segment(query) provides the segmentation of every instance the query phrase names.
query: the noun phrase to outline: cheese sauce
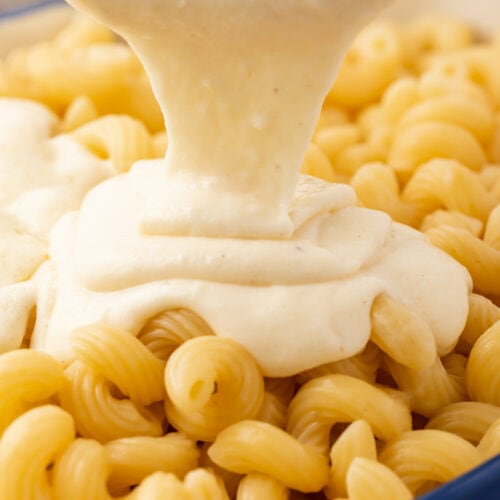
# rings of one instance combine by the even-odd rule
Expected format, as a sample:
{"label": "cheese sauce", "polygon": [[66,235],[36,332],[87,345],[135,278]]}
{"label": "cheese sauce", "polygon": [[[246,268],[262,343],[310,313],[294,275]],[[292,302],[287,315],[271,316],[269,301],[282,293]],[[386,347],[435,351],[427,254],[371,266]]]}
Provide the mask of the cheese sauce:
{"label": "cheese sauce", "polygon": [[[186,307],[201,315],[221,337],[230,337],[245,346],[268,376],[286,376],[328,362],[350,357],[363,349],[370,336],[370,311],[374,298],[383,291],[422,317],[432,329],[440,355],[450,352],[465,324],[471,280],[464,267],[429,244],[421,233],[391,221],[387,214],[357,207],[353,189],[299,175],[300,166],[324,98],[333,81],[336,68],[357,31],[389,1],[273,0],[171,0],[159,1],[73,0],[72,4],[94,15],[129,40],[143,61],[163,110],[169,136],[169,147],[166,159],[138,162],[130,172],[100,184],[85,199],[79,212],[65,216],[52,232],[49,258],[32,280],[22,285],[38,311],[31,347],[48,351],[66,363],[73,358],[68,338],[75,327],[99,321],[137,333],[149,318],[169,308]],[[16,304],[20,323],[30,310],[19,300]],[[0,321],[0,338],[7,331]]]}

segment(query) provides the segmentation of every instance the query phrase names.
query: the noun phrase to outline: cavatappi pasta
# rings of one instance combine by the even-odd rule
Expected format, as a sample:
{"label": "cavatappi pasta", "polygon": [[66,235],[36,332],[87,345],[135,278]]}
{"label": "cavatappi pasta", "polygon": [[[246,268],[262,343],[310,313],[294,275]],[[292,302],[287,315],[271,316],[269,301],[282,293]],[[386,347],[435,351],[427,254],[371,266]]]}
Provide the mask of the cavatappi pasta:
{"label": "cavatappi pasta", "polygon": [[[284,499],[302,493],[323,492],[326,498],[399,500],[417,495],[454,478],[500,452],[500,113],[499,39],[475,44],[472,29],[460,21],[427,19],[402,27],[385,22],[368,26],[355,42],[326,101],[303,164],[303,172],[354,186],[361,205],[387,212],[391,217],[426,233],[432,242],[469,268],[474,284],[466,326],[453,352],[440,358],[428,327],[402,305],[381,294],[372,307],[372,335],[364,351],[349,359],[319,366],[285,379],[265,378],[254,360],[241,346],[217,336],[202,319],[187,309],[173,309],[150,319],[136,337],[99,323],[73,332],[72,343],[77,359],[65,368],[49,356],[26,348],[0,355],[0,498],[13,499],[139,500],[170,499]],[[98,157],[109,158],[117,173],[126,171],[136,159],[162,156],[168,144],[159,110],[141,66],[131,51],[107,30],[78,17],[53,41],[16,50],[0,64],[0,96],[29,98],[47,105],[61,117],[60,128]]]}

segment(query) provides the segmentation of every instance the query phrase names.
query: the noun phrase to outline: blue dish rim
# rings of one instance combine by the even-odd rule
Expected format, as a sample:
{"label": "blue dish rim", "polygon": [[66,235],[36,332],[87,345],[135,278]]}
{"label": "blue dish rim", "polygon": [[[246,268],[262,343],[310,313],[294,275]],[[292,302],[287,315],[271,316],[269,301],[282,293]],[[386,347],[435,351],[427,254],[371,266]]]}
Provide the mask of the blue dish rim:
{"label": "blue dish rim", "polygon": [[16,7],[12,9],[0,12],[0,22],[5,20],[10,19],[28,14],[49,7],[54,6],[58,4],[62,5],[65,4],[64,0],[44,0],[37,3],[20,7]]}

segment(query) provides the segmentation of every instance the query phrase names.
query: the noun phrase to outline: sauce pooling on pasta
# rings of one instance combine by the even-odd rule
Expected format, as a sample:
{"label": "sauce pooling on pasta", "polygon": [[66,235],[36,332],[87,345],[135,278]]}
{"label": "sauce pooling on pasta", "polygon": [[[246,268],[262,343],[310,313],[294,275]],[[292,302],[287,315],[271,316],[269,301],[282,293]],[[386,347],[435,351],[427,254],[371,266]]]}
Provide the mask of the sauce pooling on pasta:
{"label": "sauce pooling on pasta", "polygon": [[429,244],[419,232],[395,223],[384,213],[356,207],[356,197],[350,187],[298,176],[301,161],[340,57],[357,31],[386,1],[275,1],[183,1],[147,2],[86,0],[70,2],[90,12],[124,36],[138,52],[145,65],[165,115],[170,145],[165,160],[137,162],[131,172],[101,184],[86,197],[79,214],[67,215],[52,232],[50,258],[31,282],[37,302],[37,318],[31,346],[49,351],[64,362],[72,358],[68,336],[75,327],[99,321],[137,333],[149,318],[168,308],[185,307],[201,315],[219,336],[232,338],[247,348],[267,376],[286,376],[328,362],[350,357],[364,348],[370,335],[370,310],[375,297],[384,292],[421,317],[434,333],[438,354],[450,351],[465,324],[470,278],[462,266]]}

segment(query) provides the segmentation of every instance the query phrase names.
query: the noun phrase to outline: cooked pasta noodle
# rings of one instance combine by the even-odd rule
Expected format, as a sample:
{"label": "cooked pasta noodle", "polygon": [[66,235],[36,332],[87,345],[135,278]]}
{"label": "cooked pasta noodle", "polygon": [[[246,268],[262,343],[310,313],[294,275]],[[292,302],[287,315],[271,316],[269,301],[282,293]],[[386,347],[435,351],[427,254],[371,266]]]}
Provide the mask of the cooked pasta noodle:
{"label": "cooked pasta noodle", "polygon": [[436,357],[436,344],[432,332],[428,326],[420,317],[394,301],[384,293],[374,299],[371,312],[372,328],[370,340],[394,360],[403,365],[416,370],[428,368]]}
{"label": "cooked pasta noodle", "polygon": [[500,419],[497,419],[490,427],[487,431],[483,436],[477,447],[478,451],[480,452],[484,459],[488,459],[500,454]]}
{"label": "cooked pasta noodle", "polygon": [[290,488],[305,492],[311,492],[318,491],[327,484],[329,471],[326,456],[307,444],[303,444],[286,432],[267,423],[248,420],[242,420],[225,429],[219,433],[208,452],[214,462],[231,471],[241,474],[257,472],[274,478]]}
{"label": "cooked pasta noodle", "polygon": [[481,461],[480,453],[474,446],[458,436],[444,431],[434,430],[418,430],[405,433],[386,445],[379,455],[380,461],[394,471],[404,482],[413,494],[417,494],[428,481],[443,483],[454,478],[478,465]]}
{"label": "cooked pasta noodle", "polygon": [[149,437],[143,436],[118,439],[107,443],[105,449],[111,467],[108,485],[111,491],[121,491],[138,484],[149,475],[157,471],[173,473],[181,479],[191,470],[195,469],[198,464],[199,452],[195,442],[178,433],[169,433],[161,437]]}
{"label": "cooked pasta noodle", "polygon": [[498,406],[500,406],[500,372],[498,369],[498,361],[500,358],[500,320],[493,324],[478,340],[474,345],[471,351],[467,365],[466,375],[467,389],[471,399]]}
{"label": "cooked pasta noodle", "polygon": [[146,408],[135,405],[131,400],[118,398],[113,394],[114,390],[113,386],[108,380],[101,376],[79,361],[75,361],[72,365],[65,370],[65,381],[59,395],[61,406],[73,416],[78,433],[83,437],[95,439],[103,443],[114,439],[133,436],[161,436],[163,432],[162,421],[151,411]]}
{"label": "cooked pasta noodle", "polygon": [[139,334],[138,338],[155,356],[164,361],[166,361],[175,349],[188,340],[195,337],[203,335],[213,335],[213,331],[198,315],[186,309],[176,309],[163,312],[148,321]]}
{"label": "cooked pasta noodle", "polygon": [[289,497],[287,488],[277,480],[267,476],[257,473],[250,473],[241,482],[238,489],[236,500],[259,500],[263,499],[274,500],[287,500]]}
{"label": "cooked pasta noodle", "polygon": [[92,440],[78,438],[70,444],[62,455],[55,463],[53,477],[53,489],[55,500],[66,500],[70,494],[73,500],[110,500],[111,497],[107,489],[106,484],[110,471],[110,465],[104,447],[97,442]]}
{"label": "cooked pasta noodle", "polygon": [[90,99],[86,96],[78,96],[73,100],[65,111],[61,125],[61,130],[64,132],[70,132],[84,125],[89,122],[96,120],[99,116],[98,112]]}
{"label": "cooked pasta noodle", "polygon": [[29,410],[13,422],[4,433],[0,445],[0,497],[7,499],[41,498],[49,500],[51,496],[51,489],[47,469],[58,455],[62,453],[74,438],[75,434],[74,424],[70,415],[60,408],[50,405],[46,405]]}
{"label": "cooked pasta noodle", "polygon": [[348,426],[333,445],[330,451],[330,479],[327,487],[327,491],[329,498],[333,498],[337,496],[345,496],[348,491],[346,481],[346,477],[349,469],[353,461],[356,457],[363,457],[374,460],[378,459],[375,438],[368,423],[364,420],[357,420]]}
{"label": "cooked pasta noodle", "polygon": [[30,350],[18,350],[0,355],[0,436],[10,424],[33,404],[41,403],[59,390],[63,383],[63,370],[60,364],[50,356],[44,353]]}
{"label": "cooked pasta noodle", "polygon": [[408,407],[399,399],[394,398],[375,386],[357,378],[339,374],[335,374],[316,378],[308,382],[302,387],[289,405],[287,430],[300,441],[308,444],[323,452],[330,448],[329,437],[330,429],[337,423],[351,422],[360,419],[366,420],[370,425],[375,436],[384,441],[392,440],[402,433],[411,429],[411,419]]}
{"label": "cooked pasta noodle", "polygon": [[348,496],[349,500],[405,500],[413,498],[413,495],[397,475],[387,467],[373,459],[362,457],[355,457],[347,471],[346,480]]}
{"label": "cooked pasta noodle", "polygon": [[475,444],[479,443],[490,426],[498,419],[500,419],[500,407],[485,403],[464,401],[451,404],[441,409],[438,413],[434,414],[430,421],[427,423],[426,428],[431,429],[437,429],[453,433]]}
{"label": "cooked pasta noodle", "polygon": [[264,386],[262,373],[251,356],[238,344],[232,340],[214,336],[201,336],[185,342],[170,356],[165,371],[165,381],[168,397],[165,402],[168,419],[177,429],[196,439],[212,441],[222,429],[240,420],[256,417],[262,405],[264,394]]}

